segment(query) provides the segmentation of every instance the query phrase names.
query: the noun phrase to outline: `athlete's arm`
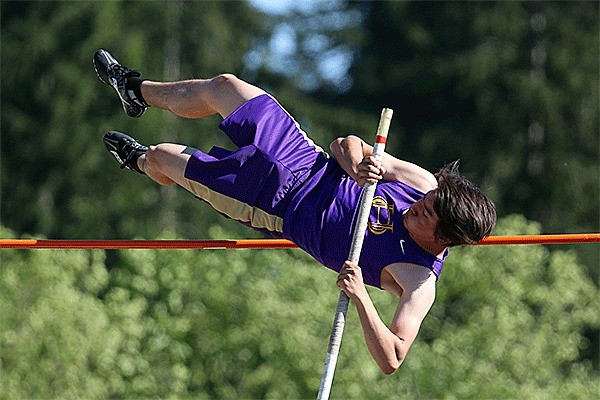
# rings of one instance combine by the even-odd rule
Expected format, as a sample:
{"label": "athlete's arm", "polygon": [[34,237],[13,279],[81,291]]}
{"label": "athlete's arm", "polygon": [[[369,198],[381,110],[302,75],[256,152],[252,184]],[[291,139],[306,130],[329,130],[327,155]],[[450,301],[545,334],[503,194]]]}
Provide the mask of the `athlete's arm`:
{"label": "athlete's arm", "polygon": [[414,266],[413,277],[407,282],[403,282],[402,294],[393,319],[390,328],[385,325],[379,316],[374,306],[363,282],[361,270],[358,266],[347,261],[342,268],[338,277],[337,285],[343,290],[356,305],[368,350],[382,371],[387,375],[396,371],[402,363],[419,330],[422,321],[432,305],[435,297],[435,277],[429,271],[422,267]]}
{"label": "athlete's arm", "polygon": [[363,186],[367,183],[375,183],[380,180],[393,181],[400,181],[409,185],[425,193],[437,187],[437,181],[431,173],[415,164],[398,159],[386,153],[384,154],[381,167],[377,167],[374,157],[372,157],[373,147],[356,136],[351,135],[344,138],[335,139],[330,145],[330,149],[333,155],[344,171],[360,185]]}

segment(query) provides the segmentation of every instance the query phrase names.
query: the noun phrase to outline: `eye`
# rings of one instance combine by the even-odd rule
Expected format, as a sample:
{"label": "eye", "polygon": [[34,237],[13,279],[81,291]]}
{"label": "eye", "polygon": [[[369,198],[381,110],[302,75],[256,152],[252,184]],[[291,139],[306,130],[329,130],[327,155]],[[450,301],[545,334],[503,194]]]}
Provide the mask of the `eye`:
{"label": "eye", "polygon": [[432,210],[426,206],[424,206],[424,210],[427,217],[432,216],[433,214]]}

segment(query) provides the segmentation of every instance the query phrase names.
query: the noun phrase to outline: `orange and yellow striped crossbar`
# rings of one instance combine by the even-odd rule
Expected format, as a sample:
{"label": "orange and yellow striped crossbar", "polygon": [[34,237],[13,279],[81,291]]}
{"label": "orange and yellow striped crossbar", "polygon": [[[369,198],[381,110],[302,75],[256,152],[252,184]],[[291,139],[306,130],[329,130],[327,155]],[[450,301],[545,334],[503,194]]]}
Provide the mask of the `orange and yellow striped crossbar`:
{"label": "orange and yellow striped crossbar", "polygon": [[[294,248],[298,247],[292,242],[284,239],[242,239],[220,240],[67,240],[45,239],[0,239],[0,249],[6,248],[15,249],[103,249],[107,250],[120,249],[263,249]],[[500,236],[489,236],[476,245],[520,245],[545,244],[600,243],[600,233],[585,233],[583,234],[556,234],[534,235]]]}

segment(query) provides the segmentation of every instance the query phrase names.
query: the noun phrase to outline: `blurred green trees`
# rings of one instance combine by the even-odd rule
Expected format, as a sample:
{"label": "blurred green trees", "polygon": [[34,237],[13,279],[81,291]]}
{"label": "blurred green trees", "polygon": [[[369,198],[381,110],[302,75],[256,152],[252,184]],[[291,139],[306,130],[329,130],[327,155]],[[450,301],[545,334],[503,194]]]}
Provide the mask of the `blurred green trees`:
{"label": "blurred green trees", "polygon": [[[329,2],[286,17],[268,18],[242,2],[8,2],[2,2],[2,200],[1,221],[20,232],[35,232],[58,237],[131,237],[168,229],[189,237],[200,237],[207,231],[193,222],[190,215],[204,214],[210,223],[219,219],[180,190],[157,187],[132,174],[119,174],[104,152],[100,138],[107,129],[123,130],[150,144],[167,140],[207,149],[212,144],[227,146],[227,141],[217,131],[218,117],[200,121],[186,121],[154,108],[138,121],[124,116],[111,90],[99,82],[91,68],[91,56],[97,48],[108,47],[125,65],[141,69],[145,77],[170,80],[212,76],[222,72],[233,72],[273,92],[318,143],[325,147],[335,136],[353,133],[369,139],[383,105],[395,109],[389,152],[434,170],[460,157],[464,171],[493,196],[501,215],[519,213],[542,223],[546,232],[598,231],[599,227],[599,155],[598,2],[515,2],[453,3],[383,2]],[[293,51],[285,58],[275,55],[272,32],[288,32]]]}
{"label": "blurred green trees", "polygon": [[[124,238],[157,234],[166,228],[194,238],[205,232],[206,226],[199,227],[192,215],[208,210],[187,194],[173,188],[160,188],[134,174],[122,174],[110,158],[102,143],[102,135],[108,130],[121,130],[146,143],[175,141],[206,149],[213,144],[224,144],[226,139],[217,133],[218,118],[205,121],[181,121],[166,112],[154,110],[139,120],[132,120],[124,114],[112,90],[98,80],[92,66],[92,57],[95,50],[106,47],[125,64],[142,70],[145,77],[165,80],[212,76],[222,72],[243,73],[243,56],[252,45],[252,37],[262,30],[261,17],[243,2],[2,2],[2,142],[2,222],[20,232],[33,232],[55,237]],[[213,213],[206,213],[206,222],[222,219]]]}
{"label": "blurred green trees", "polygon": [[[317,393],[337,296],[333,273],[317,264],[299,250],[181,251],[118,251],[119,263],[109,270],[104,267],[112,251],[43,251],[1,250],[3,265],[0,271],[0,398],[23,398],[313,398]],[[599,300],[595,286],[586,278],[573,253],[536,246],[455,249],[440,280],[438,298],[403,366],[393,376],[385,377],[368,354],[353,306],[349,313],[331,398],[539,398],[589,399],[598,394],[597,373],[589,356],[592,346],[585,332],[600,328]],[[499,233],[539,233],[539,226],[516,216],[500,222]],[[371,293],[384,321],[390,321],[397,303],[393,295],[372,288]],[[215,228],[214,235],[224,234]]]}
{"label": "blurred green trees", "polygon": [[[463,171],[492,196],[500,215],[518,213],[542,223],[545,233],[600,232],[600,125],[600,77],[599,2],[407,2],[383,1],[378,2],[326,2],[321,6],[298,11],[276,25],[287,29],[296,51],[288,55],[287,65],[297,60],[289,81],[302,88],[293,78],[303,75],[308,82],[314,82],[315,71],[331,68],[330,59],[338,59],[336,79],[322,79],[314,84],[312,96],[329,107],[299,109],[308,120],[318,122],[337,135],[352,133],[368,138],[382,107],[389,107],[395,110],[387,151],[433,171],[454,160],[460,159]],[[594,277],[598,278],[599,249],[579,246]],[[268,45],[261,50],[268,56]]]}
{"label": "blurred green trees", "polygon": [[[463,169],[492,194],[501,214],[520,213],[540,222],[550,231],[598,229],[599,177],[598,168],[599,128],[599,69],[600,49],[598,16],[600,11],[598,2],[330,2],[296,13],[280,22],[276,31],[286,30],[295,50],[282,61],[287,64],[298,62],[286,71],[298,88],[311,81],[313,95],[331,107],[346,106],[349,113],[377,115],[384,105],[395,109],[392,133],[388,151],[434,170],[455,159],[462,159]],[[332,79],[324,79],[333,74],[325,68],[332,65],[342,68]],[[333,115],[331,127],[340,125],[341,116]],[[262,55],[269,55],[269,48],[264,44]],[[306,78],[301,83],[293,79],[298,76]],[[337,64],[326,63],[337,57]]]}
{"label": "blurred green trees", "polygon": [[[91,61],[94,50],[107,47],[122,62],[152,79],[176,80],[232,72],[271,91],[321,146],[335,137],[352,133],[370,140],[382,106],[395,109],[389,152],[434,170],[452,159],[461,158],[464,171],[490,193],[502,215],[523,214],[536,224],[514,216],[503,219],[495,234],[599,230],[598,115],[598,2],[325,2],[282,16],[263,15],[244,2],[0,2],[1,31],[0,204],[1,237],[36,235],[59,238],[215,238],[255,236],[176,187],[160,188],[136,174],[119,170],[100,142],[105,130],[123,130],[145,143],[173,141],[207,150],[211,145],[230,146],[217,128],[219,117],[198,121],[183,120],[153,108],[137,121],[125,116],[113,92],[96,78]],[[0,256],[0,398],[313,398],[317,391],[337,295],[333,275],[298,250],[220,252],[170,251],[1,251]],[[586,245],[573,252],[573,247],[493,247],[454,249],[440,281],[437,301],[403,367],[393,376],[384,378],[368,355],[355,314],[350,312],[332,392],[333,398],[595,398],[598,394],[598,284],[598,245]],[[396,302],[393,297],[374,289],[371,293],[384,320],[390,320]],[[287,33],[288,56],[277,55],[273,33]]]}

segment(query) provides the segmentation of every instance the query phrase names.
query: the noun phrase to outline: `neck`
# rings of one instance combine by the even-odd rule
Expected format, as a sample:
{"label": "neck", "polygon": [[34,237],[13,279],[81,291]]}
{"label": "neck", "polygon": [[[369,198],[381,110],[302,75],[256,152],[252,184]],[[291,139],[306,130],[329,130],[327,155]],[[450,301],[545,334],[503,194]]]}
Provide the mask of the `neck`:
{"label": "neck", "polygon": [[442,258],[445,251],[448,247],[443,244],[438,243],[420,239],[413,236],[409,230],[409,234],[415,243],[424,250],[433,255],[437,256],[438,258]]}
{"label": "neck", "polygon": [[420,247],[427,252],[440,258],[442,258],[444,253],[447,249],[447,245],[434,240],[429,240],[419,237],[419,235],[415,234],[409,229],[405,224],[405,228],[409,234],[412,240]]}

